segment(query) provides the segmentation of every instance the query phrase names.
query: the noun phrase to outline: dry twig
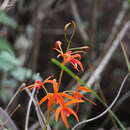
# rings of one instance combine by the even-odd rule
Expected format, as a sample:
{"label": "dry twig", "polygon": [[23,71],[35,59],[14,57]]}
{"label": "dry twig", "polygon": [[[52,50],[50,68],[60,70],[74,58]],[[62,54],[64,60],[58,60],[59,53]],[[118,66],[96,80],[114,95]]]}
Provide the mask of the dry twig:
{"label": "dry twig", "polygon": [[[112,111],[115,112],[116,112],[120,105],[124,103],[129,97],[130,99],[130,91],[129,91],[123,95],[119,100],[114,107]],[[109,119],[109,117],[107,117],[104,121],[101,126],[103,127],[108,123]]]}
{"label": "dry twig", "polygon": [[115,20],[115,22],[111,32],[107,40],[105,45],[107,46],[104,48],[108,49],[108,48],[112,42],[116,35],[118,31],[118,29],[120,26],[129,8],[129,5],[127,0],[125,0],[122,5],[122,8],[119,13]]}
{"label": "dry twig", "polygon": [[10,108],[9,107],[13,102],[16,97],[19,93],[24,86],[25,88],[25,84],[23,83],[18,89],[14,95],[11,99],[7,106],[6,107],[5,111],[6,111]]}
{"label": "dry twig", "polygon": [[0,7],[0,10],[9,10],[10,9],[15,5],[16,1],[17,0],[4,0],[4,1]]}
{"label": "dry twig", "polygon": [[[36,89],[35,87],[33,90],[33,91],[30,96],[30,100],[29,100],[27,112],[26,117],[25,126],[25,130],[28,130],[29,118],[29,116],[30,112],[33,99]],[[26,89],[26,91],[27,91],[27,90]]]}
{"label": "dry twig", "polygon": [[124,26],[120,32],[117,36],[115,40],[114,40],[112,45],[108,50],[106,54],[100,63],[92,74],[87,82],[87,86],[90,86],[91,87],[95,81],[100,79],[102,73],[109,62],[114,53],[118,47],[120,43],[120,42],[123,38],[127,31],[130,26],[130,21],[128,21]]}
{"label": "dry twig", "polygon": [[[36,113],[40,124],[42,129],[44,129],[44,124],[46,121],[46,119],[41,110],[36,99],[35,100],[33,96],[32,99],[32,100],[35,106]],[[30,97],[31,99],[31,92],[27,89],[26,88],[27,93]],[[48,124],[47,130],[51,130],[51,128]]]}
{"label": "dry twig", "polygon": [[81,20],[78,10],[76,5],[75,0],[70,0],[70,3],[72,8],[72,12],[75,20],[77,24],[77,27],[82,38],[85,42],[89,40],[89,38],[85,30],[85,26],[84,26],[82,21]]}

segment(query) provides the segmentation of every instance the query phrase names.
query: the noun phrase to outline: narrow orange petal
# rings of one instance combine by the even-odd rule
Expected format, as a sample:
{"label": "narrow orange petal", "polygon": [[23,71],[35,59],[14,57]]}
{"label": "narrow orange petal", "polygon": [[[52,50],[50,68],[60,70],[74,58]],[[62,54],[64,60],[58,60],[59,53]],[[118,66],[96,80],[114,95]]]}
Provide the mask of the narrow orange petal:
{"label": "narrow orange petal", "polygon": [[64,65],[69,62],[68,59],[63,59],[65,60],[61,63]]}
{"label": "narrow orange petal", "polygon": [[73,99],[75,100],[68,101],[66,104],[65,102],[66,106],[77,103],[81,103],[85,101],[83,100]]}
{"label": "narrow orange petal", "polygon": [[56,100],[59,100],[55,102],[57,102],[61,105],[63,106],[65,103],[64,104],[64,99],[62,97],[58,92],[57,94],[54,94],[59,98]]}
{"label": "narrow orange petal", "polygon": [[69,112],[73,114],[78,122],[79,122],[79,121],[78,117],[76,113],[73,109],[69,108],[67,108]]}
{"label": "narrow orange petal", "polygon": [[87,92],[91,92],[93,91],[89,88],[81,86],[77,87],[78,90],[81,90]]}
{"label": "narrow orange petal", "polygon": [[31,89],[35,87],[34,83],[33,85],[30,85],[23,88],[21,89],[23,90],[27,88],[27,89]]}
{"label": "narrow orange petal", "polygon": [[46,96],[41,99],[38,103],[39,105],[46,101],[50,96],[48,93]]}
{"label": "narrow orange petal", "polygon": [[69,126],[66,115],[65,116],[64,111],[61,111],[61,117],[67,129],[68,127],[69,129]]}
{"label": "narrow orange petal", "polygon": [[54,81],[52,80],[47,80],[43,82],[45,83],[49,83],[53,84]]}
{"label": "narrow orange petal", "polygon": [[50,111],[52,103],[53,103],[54,99],[53,97],[49,97],[48,103],[47,106],[48,104],[47,108],[48,106],[48,111]]}
{"label": "narrow orange petal", "polygon": [[76,63],[80,66],[81,70],[84,71],[83,65],[82,64],[79,60],[75,59]]}
{"label": "narrow orange petal", "polygon": [[60,114],[62,108],[60,106],[59,108],[57,108],[55,113],[56,115],[55,117],[56,119],[57,122],[59,118],[59,114]]}
{"label": "narrow orange petal", "polygon": [[81,55],[80,54],[76,54],[71,56],[73,57],[71,58],[77,58],[81,59]]}
{"label": "narrow orange petal", "polygon": [[78,71],[79,71],[78,67],[76,63],[70,62],[73,66],[75,70],[76,69]]}
{"label": "narrow orange petal", "polygon": [[77,91],[73,94],[74,97],[81,98],[83,97],[83,95]]}
{"label": "narrow orange petal", "polygon": [[76,99],[74,97],[69,95],[65,93],[59,93],[60,95],[70,99]]}

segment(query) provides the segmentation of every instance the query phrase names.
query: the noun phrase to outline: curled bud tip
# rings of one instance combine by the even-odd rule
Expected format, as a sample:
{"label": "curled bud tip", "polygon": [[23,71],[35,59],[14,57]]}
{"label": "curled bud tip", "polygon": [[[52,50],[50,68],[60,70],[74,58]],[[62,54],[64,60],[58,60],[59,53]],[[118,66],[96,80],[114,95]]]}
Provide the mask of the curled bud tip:
{"label": "curled bud tip", "polygon": [[61,41],[56,41],[56,48],[60,48],[60,47],[62,43]]}

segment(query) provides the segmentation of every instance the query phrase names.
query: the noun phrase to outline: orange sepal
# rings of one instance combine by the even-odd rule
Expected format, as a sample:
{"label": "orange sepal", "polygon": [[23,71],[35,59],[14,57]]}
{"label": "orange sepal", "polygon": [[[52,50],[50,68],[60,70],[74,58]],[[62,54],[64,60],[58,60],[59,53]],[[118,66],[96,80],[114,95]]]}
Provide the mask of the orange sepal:
{"label": "orange sepal", "polygon": [[81,86],[79,86],[78,85],[77,90],[81,90],[87,92],[92,92],[92,90],[90,88]]}
{"label": "orange sepal", "polygon": [[59,108],[57,108],[55,113],[56,115],[55,117],[56,119],[57,122],[59,118],[59,114],[60,114],[62,108],[60,106]]}
{"label": "orange sepal", "polygon": [[46,101],[46,100],[50,98],[51,94],[47,94],[46,96],[41,99],[38,103],[39,105]]}
{"label": "orange sepal", "polygon": [[81,103],[85,101],[83,100],[73,99],[75,100],[68,101],[66,104],[65,102],[66,106],[77,103]]}
{"label": "orange sepal", "polygon": [[64,111],[61,111],[61,117],[67,129],[68,127],[69,129],[69,126],[66,115],[65,115]]}

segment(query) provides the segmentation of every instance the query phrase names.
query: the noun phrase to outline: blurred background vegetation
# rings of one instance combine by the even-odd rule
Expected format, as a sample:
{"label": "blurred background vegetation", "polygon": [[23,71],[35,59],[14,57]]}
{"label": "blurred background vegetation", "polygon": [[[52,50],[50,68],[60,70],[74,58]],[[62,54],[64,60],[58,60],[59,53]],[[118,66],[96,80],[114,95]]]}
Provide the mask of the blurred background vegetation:
{"label": "blurred background vegetation", "polygon": [[[130,18],[129,0],[10,0],[7,7],[3,7],[4,0],[0,1],[1,6],[0,17],[0,105],[4,110],[11,98],[22,83],[31,84],[36,78],[38,73],[40,74],[39,78],[45,78],[49,75],[54,74],[57,78],[60,69],[51,63],[51,58],[56,57],[56,53],[51,49],[54,47],[57,40],[61,40],[66,45],[64,38],[64,25],[73,20],[77,26],[76,33],[73,39],[72,47],[84,46],[87,45],[90,47],[90,52],[83,54],[82,62],[84,63],[85,72],[77,74],[87,82],[92,73],[101,62],[105,55],[112,46],[119,33]],[[92,85],[97,88],[97,93],[103,93],[105,101],[108,105],[112,102],[117,93],[125,75],[128,73],[128,65],[125,60],[123,52],[120,45],[119,45],[112,55],[111,58],[96,81]],[[26,112],[28,101],[27,93],[23,92],[16,97],[14,103],[8,108],[8,113],[11,113],[19,103],[21,106],[11,117],[14,121],[16,125],[20,130],[24,130]],[[130,125],[130,113],[129,109],[130,105],[130,87],[129,89],[130,80],[128,80],[119,99],[125,96],[125,99],[114,109],[115,113],[118,118],[127,129]],[[118,125],[116,121],[108,114],[100,119],[84,126],[83,129],[95,130],[100,129],[105,130],[111,129],[115,130]],[[97,104],[96,107],[89,104],[82,105],[78,114],[81,120],[92,117],[100,113],[105,109],[99,102],[94,99]],[[130,29],[128,29],[125,34],[122,40],[123,46],[127,55],[127,61],[130,57],[130,35]],[[62,89],[70,88],[77,83],[69,76],[65,72],[62,82]],[[30,128],[37,120],[34,110],[32,109],[30,117]],[[60,125],[54,129],[60,129]],[[43,93],[39,93],[39,99],[42,94]],[[55,126],[55,121],[51,123]],[[42,110],[45,111],[44,105]]]}

